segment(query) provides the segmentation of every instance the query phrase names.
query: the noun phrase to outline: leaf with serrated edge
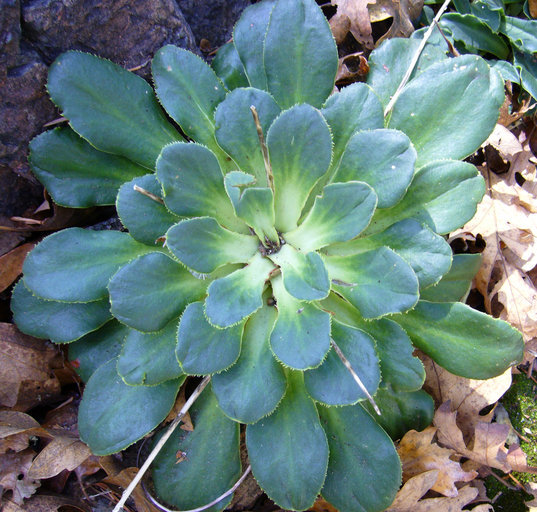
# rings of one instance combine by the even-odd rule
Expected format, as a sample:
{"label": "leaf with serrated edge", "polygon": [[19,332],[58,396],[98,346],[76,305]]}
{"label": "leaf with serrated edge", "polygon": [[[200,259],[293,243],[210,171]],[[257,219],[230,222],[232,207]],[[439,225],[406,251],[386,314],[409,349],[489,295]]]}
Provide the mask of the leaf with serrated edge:
{"label": "leaf with serrated edge", "polygon": [[198,217],[184,220],[171,227],[166,234],[166,245],[175,256],[187,267],[202,273],[211,273],[219,267],[231,263],[247,263],[257,251],[259,242],[257,238],[250,235],[245,235],[233,232],[223,228],[213,217]]}
{"label": "leaf with serrated edge", "polygon": [[135,329],[145,332],[160,331],[171,320],[179,317],[186,305],[193,301],[201,299],[205,294],[207,282],[196,278],[177,262],[159,251],[138,258],[126,265],[117,272],[110,281],[109,286],[112,313],[117,319]]}
{"label": "leaf with serrated edge", "polygon": [[277,302],[278,317],[270,338],[270,345],[276,357],[285,365],[292,368],[303,370],[318,366],[323,360],[330,347],[330,314],[320,310],[310,303],[297,300],[285,290],[282,279],[278,276],[271,280],[274,296]]}
{"label": "leaf with serrated edge", "polygon": [[235,206],[237,216],[243,220],[246,224],[252,228],[260,240],[264,242],[267,239],[279,244],[279,236],[274,227],[274,199],[272,190],[269,188],[261,188],[253,187],[244,190],[240,198]]}
{"label": "leaf with serrated edge", "polygon": [[152,333],[145,333],[132,329],[127,334],[123,348],[117,363],[117,371],[126,383],[130,385],[140,385],[153,386],[169,380],[181,377],[183,373],[175,357],[176,338],[178,319],[174,319],[160,331]]}
{"label": "leaf with serrated edge", "polygon": [[314,403],[305,391],[302,372],[288,371],[288,388],[284,397],[275,412],[253,425],[248,426],[246,432],[246,443],[253,474],[261,487],[276,504],[287,510],[304,510],[311,507],[322,487],[326,474],[328,459],[328,444]]}
{"label": "leaf with serrated edge", "polygon": [[233,42],[229,42],[220,47],[210,65],[228,90],[233,90],[240,87],[247,87],[249,84],[247,77],[234,43]]}
{"label": "leaf with serrated edge", "polygon": [[[305,372],[304,376],[306,388],[311,397],[322,403],[330,405],[347,405],[355,403],[366,398],[366,396],[334,350],[331,349],[323,363],[317,368]],[[332,337],[370,394],[374,395],[380,382],[381,377],[378,358],[376,353],[374,340],[368,333],[363,330],[341,324],[333,319],[332,324]]]}
{"label": "leaf with serrated edge", "polygon": [[286,387],[286,380],[282,367],[274,358],[269,348],[269,339],[276,317],[276,310],[272,307],[264,306],[248,320],[244,329],[241,353],[236,363],[226,371],[213,376],[213,390],[223,411],[232,419],[245,423],[253,423],[274,410],[284,394]]}
{"label": "leaf with serrated edge", "polygon": [[96,370],[87,383],[80,406],[78,418],[78,427],[81,440],[87,444],[95,455],[106,455],[123,450],[150,432],[163,421],[174,404],[180,385],[185,378],[169,381],[155,387],[141,386],[127,386],[116,371],[116,360],[112,359]]}
{"label": "leaf with serrated edge", "polygon": [[167,144],[182,138],[167,120],[159,105],[152,89],[142,78],[109,61],[87,53],[69,51],[59,56],[49,70],[47,88],[54,103],[61,109],[75,131],[97,148],[105,152],[123,156],[151,170],[162,148]]}
{"label": "leaf with serrated edge", "polygon": [[205,303],[205,309],[208,319],[212,325],[223,328],[231,326],[237,323],[259,309],[263,305],[262,296],[263,289],[271,271],[275,268],[271,262],[257,253],[245,268],[239,269],[224,277],[213,281],[208,288],[208,296]]}
{"label": "leaf with serrated edge", "polygon": [[212,326],[205,317],[203,302],[194,302],[187,306],[180,320],[175,354],[184,372],[190,375],[204,375],[222,371],[236,362],[241,351],[241,342],[243,334],[244,322],[225,329],[219,329]]}

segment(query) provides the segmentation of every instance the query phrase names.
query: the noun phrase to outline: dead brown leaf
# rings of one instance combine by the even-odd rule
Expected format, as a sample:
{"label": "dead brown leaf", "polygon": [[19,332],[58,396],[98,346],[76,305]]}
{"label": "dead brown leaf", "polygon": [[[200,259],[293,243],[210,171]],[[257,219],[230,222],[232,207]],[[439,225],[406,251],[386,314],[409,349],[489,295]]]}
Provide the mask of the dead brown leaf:
{"label": "dead brown leaf", "polygon": [[346,16],[350,22],[350,31],[357,42],[365,46],[366,48],[371,49],[374,47],[374,43],[372,35],[372,30],[369,12],[367,6],[370,0],[331,0],[332,5],[337,6],[337,16]]}
{"label": "dead brown leaf", "polygon": [[369,3],[368,8],[371,22],[376,22],[384,20],[388,18],[393,18],[393,21],[388,31],[377,41],[377,45],[386,39],[397,37],[409,37],[414,31],[412,20],[417,18],[420,14],[423,8],[424,0],[374,0]]}
{"label": "dead brown leaf", "polygon": [[26,243],[12,250],[6,254],[0,257],[0,292],[1,292],[8,288],[17,278],[22,272],[22,266],[25,258],[28,253],[35,245],[34,243]]}
{"label": "dead brown leaf", "polygon": [[349,17],[345,14],[335,14],[329,21],[330,27],[335,40],[337,45],[339,45],[343,42],[350,30],[351,26],[351,22]]}
{"label": "dead brown leaf", "polygon": [[537,0],[528,0],[528,5],[530,14],[532,18],[537,18]]}
{"label": "dead brown leaf", "polygon": [[24,505],[20,506],[11,501],[6,501],[2,510],[2,512],[56,512],[61,508],[61,512],[91,512],[87,506],[74,501],[64,496],[38,495],[25,501]]}
{"label": "dead brown leaf", "polygon": [[342,86],[347,85],[353,82],[360,81],[364,79],[369,71],[369,66],[367,61],[360,51],[357,53],[348,55],[339,59],[338,70],[336,76],[336,82],[338,86]]}
{"label": "dead brown leaf", "polygon": [[[166,423],[173,421],[180,411],[186,402],[185,393],[185,385],[183,384],[178,395],[175,403],[172,409],[164,421]],[[195,430],[188,412],[184,415],[179,428],[186,431],[191,431]]]}
{"label": "dead brown leaf", "polygon": [[24,499],[30,497],[36,490],[40,486],[40,482],[32,479],[28,475],[28,471],[32,463],[35,453],[32,449],[27,449],[16,453],[8,453],[0,456],[0,491],[2,495],[7,491],[11,491],[10,500],[19,505],[23,504]]}

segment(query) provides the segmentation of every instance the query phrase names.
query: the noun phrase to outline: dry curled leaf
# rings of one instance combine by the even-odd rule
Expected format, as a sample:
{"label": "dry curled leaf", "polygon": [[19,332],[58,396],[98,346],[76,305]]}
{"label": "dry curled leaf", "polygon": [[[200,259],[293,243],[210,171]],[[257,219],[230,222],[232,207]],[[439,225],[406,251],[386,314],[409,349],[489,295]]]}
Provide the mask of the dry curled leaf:
{"label": "dry curled leaf", "polygon": [[14,249],[0,257],[0,292],[1,292],[8,288],[17,278],[22,272],[22,266],[27,253],[36,245],[33,243],[26,243]]}
{"label": "dry curled leaf", "polygon": [[11,492],[9,499],[16,504],[21,505],[25,499],[31,496],[36,490],[40,486],[40,482],[32,479],[28,476],[28,472],[36,452],[29,448],[16,453],[8,453],[0,456],[0,491],[2,495],[6,492]]}
{"label": "dry curled leaf", "polygon": [[355,39],[361,44],[370,49],[374,48],[374,43],[372,35],[372,29],[368,10],[367,6],[370,0],[331,0],[332,5],[337,6],[337,16],[343,17],[344,16],[348,18],[350,23],[350,31]]}
{"label": "dry curled leaf", "polygon": [[423,8],[424,0],[372,0],[368,6],[371,22],[376,22],[384,20],[388,18],[394,18],[389,29],[377,42],[377,44],[386,39],[397,37],[409,37],[414,30],[412,20],[417,18],[420,14]]}

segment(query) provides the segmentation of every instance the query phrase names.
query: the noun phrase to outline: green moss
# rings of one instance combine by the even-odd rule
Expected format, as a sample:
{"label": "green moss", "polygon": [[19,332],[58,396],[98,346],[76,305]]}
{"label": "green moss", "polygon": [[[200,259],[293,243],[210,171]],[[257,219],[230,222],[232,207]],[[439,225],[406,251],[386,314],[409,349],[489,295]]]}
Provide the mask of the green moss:
{"label": "green moss", "polygon": [[533,498],[522,491],[515,491],[511,490],[499,482],[493,477],[488,477],[485,482],[488,497],[494,501],[493,507],[495,512],[526,512],[527,508],[525,502]]}

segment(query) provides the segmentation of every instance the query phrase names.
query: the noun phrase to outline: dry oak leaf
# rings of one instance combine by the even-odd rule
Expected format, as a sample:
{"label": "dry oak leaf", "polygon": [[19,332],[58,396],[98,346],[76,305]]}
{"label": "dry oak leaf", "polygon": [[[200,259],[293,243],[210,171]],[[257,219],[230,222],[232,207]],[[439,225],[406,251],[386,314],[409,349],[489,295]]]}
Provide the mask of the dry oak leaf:
{"label": "dry oak leaf", "polygon": [[423,363],[426,371],[426,380],[423,388],[434,397],[435,403],[440,404],[450,400],[452,409],[457,411],[457,422],[466,438],[472,435],[478,422],[488,421],[492,419],[493,412],[486,416],[480,416],[479,412],[486,407],[497,402],[510,387],[512,380],[511,368],[499,376],[488,380],[480,380],[468,379],[453,375],[438,365],[431,359],[420,352],[419,356]]}
{"label": "dry oak leaf", "polygon": [[27,474],[36,453],[31,449],[27,449],[20,452],[0,455],[0,491],[3,499],[3,493],[7,491],[11,491],[10,500],[19,505],[23,503],[24,499],[30,497],[36,490],[40,486],[40,482],[32,479]]}
{"label": "dry oak leaf", "polygon": [[34,243],[26,243],[14,249],[0,257],[0,292],[1,292],[8,288],[17,278],[22,272],[22,266],[26,256],[28,253],[35,245]]}
{"label": "dry oak leaf", "polygon": [[0,323],[0,406],[9,407],[22,412],[60,395],[60,384],[52,370],[63,367],[63,357],[58,348],[48,342],[23,334],[12,324]]}
{"label": "dry oak leaf", "polygon": [[437,479],[429,489],[448,497],[458,496],[458,490],[454,483],[459,482],[469,482],[476,478],[478,474],[476,471],[464,471],[461,467],[460,463],[450,459],[456,453],[452,450],[440,447],[433,441],[437,428],[429,427],[420,433],[414,430],[407,432],[400,442],[397,450],[402,462],[403,476],[403,481],[407,481],[411,478],[428,471],[433,470],[438,470]]}
{"label": "dry oak leaf", "polygon": [[367,6],[370,0],[331,0],[332,5],[337,6],[336,20],[332,23],[342,24],[346,23],[345,18],[350,19],[350,31],[355,39],[361,44],[370,49],[374,48],[374,43],[372,35],[372,30],[369,12]]}
{"label": "dry oak leaf", "polygon": [[27,500],[22,506],[16,505],[13,501],[8,501],[2,505],[5,505],[1,512],[57,512],[61,507],[61,512],[91,512],[89,508],[64,496],[54,495],[37,495]]}
{"label": "dry oak leaf", "polygon": [[424,0],[372,0],[368,6],[371,22],[376,22],[384,20],[391,17],[393,20],[389,30],[377,41],[377,45],[386,39],[397,37],[409,37],[414,31],[412,20],[418,18],[423,8]]}

